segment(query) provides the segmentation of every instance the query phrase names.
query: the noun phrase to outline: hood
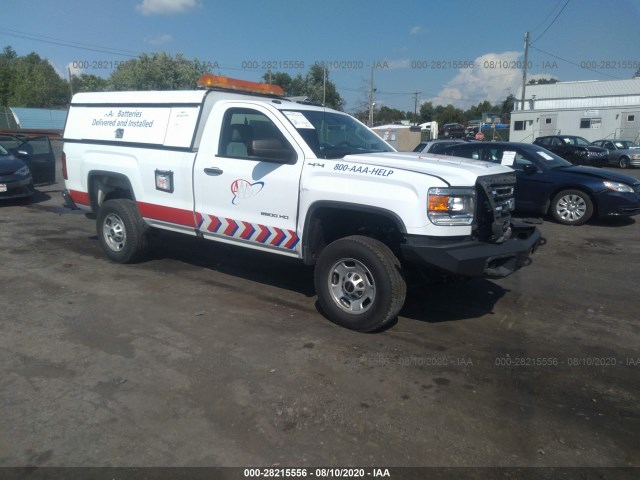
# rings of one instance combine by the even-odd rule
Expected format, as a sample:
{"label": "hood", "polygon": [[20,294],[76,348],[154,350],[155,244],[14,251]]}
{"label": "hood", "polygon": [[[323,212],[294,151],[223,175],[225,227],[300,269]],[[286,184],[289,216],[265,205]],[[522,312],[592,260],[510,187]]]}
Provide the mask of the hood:
{"label": "hood", "polygon": [[21,168],[25,166],[25,163],[21,160],[14,157],[12,154],[0,156],[0,175],[8,175],[12,174]]}
{"label": "hood", "polygon": [[380,153],[347,155],[342,159],[345,161],[398,170],[410,171],[440,178],[451,186],[474,186],[477,178],[481,176],[514,172],[511,168],[493,163],[451,156],[426,153],[415,153],[386,152]]}
{"label": "hood", "polygon": [[556,170],[560,171],[593,177],[611,181],[624,183],[628,185],[640,185],[640,180],[628,175],[600,168],[585,166],[571,166],[569,167],[562,167]]}

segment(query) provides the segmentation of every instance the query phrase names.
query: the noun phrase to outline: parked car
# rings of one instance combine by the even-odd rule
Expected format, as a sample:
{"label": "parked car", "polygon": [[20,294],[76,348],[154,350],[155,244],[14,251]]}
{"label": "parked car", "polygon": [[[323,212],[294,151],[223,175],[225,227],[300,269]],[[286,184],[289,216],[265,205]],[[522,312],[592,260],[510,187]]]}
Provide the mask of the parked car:
{"label": "parked car", "polygon": [[442,148],[460,143],[467,143],[470,141],[466,139],[455,139],[450,139],[444,140],[438,140],[422,141],[414,148],[413,152],[430,153],[438,153]]}
{"label": "parked car", "polygon": [[590,142],[582,137],[567,135],[555,135],[539,137],[534,140],[533,144],[541,146],[570,162],[575,165],[587,165],[599,167],[607,166],[609,153],[606,149],[592,145]]}
{"label": "parked car", "polygon": [[468,125],[465,129],[465,138],[471,139],[475,139],[477,134],[482,132],[481,131],[480,126],[476,125]]}
{"label": "parked car", "polygon": [[465,126],[461,124],[457,123],[449,123],[443,125],[439,130],[439,137],[461,138],[465,138]]}
{"label": "parked car", "polygon": [[599,140],[592,142],[592,144],[599,147],[606,148],[609,152],[609,164],[617,166],[621,168],[640,167],[640,145],[630,141],[612,139],[614,140]]}
{"label": "parked car", "polygon": [[443,155],[450,155],[492,162],[510,166],[516,171],[515,204],[516,210],[541,214],[548,214],[557,222],[567,225],[581,225],[593,217],[630,216],[640,213],[640,180],[624,174],[587,166],[575,166],[551,152],[537,145],[511,142],[476,142],[445,147],[439,153]]}
{"label": "parked car", "polygon": [[0,199],[28,198],[34,193],[33,178],[30,169],[21,159],[17,158],[0,145]]}
{"label": "parked car", "polygon": [[0,146],[15,157],[23,161],[28,167],[33,177],[33,183],[37,185],[42,184],[55,183],[56,179],[55,162],[55,155],[48,137],[44,136],[31,138],[17,135],[0,135]]}

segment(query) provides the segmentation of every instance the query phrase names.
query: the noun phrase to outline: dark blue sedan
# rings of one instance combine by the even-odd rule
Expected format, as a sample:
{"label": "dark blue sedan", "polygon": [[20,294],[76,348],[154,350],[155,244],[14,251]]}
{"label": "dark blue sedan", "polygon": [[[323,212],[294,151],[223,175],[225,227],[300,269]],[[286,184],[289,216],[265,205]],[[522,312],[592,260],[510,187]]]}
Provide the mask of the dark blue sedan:
{"label": "dark blue sedan", "polygon": [[28,198],[34,193],[33,178],[30,170],[26,164],[20,159],[15,157],[0,145],[0,199]]}
{"label": "dark blue sedan", "polygon": [[515,195],[516,210],[550,215],[557,222],[568,225],[580,225],[595,217],[620,216],[630,216],[640,213],[640,181],[630,176],[598,168],[583,166],[575,166],[551,152],[537,145],[511,142],[480,142],[447,146],[437,153],[444,155],[450,155],[499,163],[512,167],[516,172],[517,179]]}

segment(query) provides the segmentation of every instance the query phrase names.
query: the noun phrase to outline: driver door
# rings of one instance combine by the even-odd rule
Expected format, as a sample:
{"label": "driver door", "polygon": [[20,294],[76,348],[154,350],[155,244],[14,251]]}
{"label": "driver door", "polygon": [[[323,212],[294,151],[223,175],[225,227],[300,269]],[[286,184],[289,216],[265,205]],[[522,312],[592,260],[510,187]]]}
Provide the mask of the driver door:
{"label": "driver door", "polygon": [[279,114],[262,105],[240,102],[218,102],[212,109],[194,165],[194,189],[195,211],[198,227],[204,237],[231,243],[240,243],[257,248],[297,256],[300,248],[297,225],[298,217],[299,182],[304,158],[302,150],[285,127]]}

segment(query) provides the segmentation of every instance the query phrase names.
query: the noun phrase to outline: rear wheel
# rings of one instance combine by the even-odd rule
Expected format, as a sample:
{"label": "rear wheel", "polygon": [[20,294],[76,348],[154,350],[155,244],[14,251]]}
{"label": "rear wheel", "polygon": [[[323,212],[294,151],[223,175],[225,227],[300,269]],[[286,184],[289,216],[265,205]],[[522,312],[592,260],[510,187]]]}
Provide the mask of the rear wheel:
{"label": "rear wheel", "polygon": [[629,168],[630,164],[630,160],[628,157],[622,156],[624,157],[620,157],[619,162],[619,167],[623,169]]}
{"label": "rear wheel", "polygon": [[97,218],[97,235],[101,246],[106,255],[112,260],[119,263],[132,263],[141,259],[147,251],[147,229],[133,201],[129,199],[116,199],[106,201],[100,208]]}
{"label": "rear wheel", "polygon": [[551,216],[559,223],[567,225],[581,225],[587,222],[593,214],[593,204],[590,198],[585,192],[578,190],[565,190],[558,193],[551,202],[550,209]]}
{"label": "rear wheel", "polygon": [[368,332],[377,330],[393,320],[403,306],[406,294],[406,285],[401,272],[400,262],[388,247],[380,241],[365,236],[351,236],[334,241],[323,250],[316,265],[314,277],[319,304],[324,314],[334,323],[356,331]]}

